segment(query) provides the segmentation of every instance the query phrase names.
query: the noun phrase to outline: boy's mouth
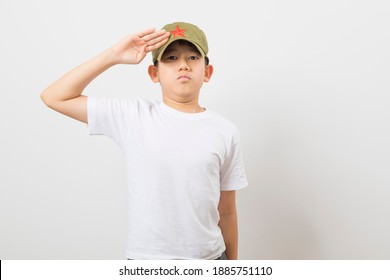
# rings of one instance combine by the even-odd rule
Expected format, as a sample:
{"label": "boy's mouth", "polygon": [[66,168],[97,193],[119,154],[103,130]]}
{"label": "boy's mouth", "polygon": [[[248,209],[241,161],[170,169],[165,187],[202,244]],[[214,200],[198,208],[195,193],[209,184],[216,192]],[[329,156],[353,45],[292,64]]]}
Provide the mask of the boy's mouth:
{"label": "boy's mouth", "polygon": [[178,80],[182,79],[186,80],[190,80],[191,78],[185,75],[182,75],[177,78]]}

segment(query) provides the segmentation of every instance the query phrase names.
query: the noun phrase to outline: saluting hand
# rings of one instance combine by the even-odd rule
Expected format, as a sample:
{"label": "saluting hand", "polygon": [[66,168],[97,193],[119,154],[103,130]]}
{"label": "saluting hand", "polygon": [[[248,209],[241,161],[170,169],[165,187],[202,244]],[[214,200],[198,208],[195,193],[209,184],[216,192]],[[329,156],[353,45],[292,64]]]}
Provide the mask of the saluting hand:
{"label": "saluting hand", "polygon": [[164,30],[160,30],[156,31],[155,28],[151,28],[140,32],[136,34],[129,35],[125,37],[117,43],[111,47],[111,50],[115,63],[120,64],[139,64],[143,60],[147,53],[156,49],[160,47],[165,44],[168,40],[170,33]]}

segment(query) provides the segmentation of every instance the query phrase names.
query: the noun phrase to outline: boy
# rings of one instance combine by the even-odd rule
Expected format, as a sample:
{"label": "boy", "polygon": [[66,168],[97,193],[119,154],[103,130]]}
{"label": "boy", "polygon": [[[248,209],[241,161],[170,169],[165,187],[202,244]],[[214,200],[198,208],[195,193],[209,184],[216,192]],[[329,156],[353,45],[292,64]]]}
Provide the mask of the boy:
{"label": "boy", "polygon": [[[126,255],[127,259],[238,259],[238,235],[235,190],[243,188],[247,185],[238,132],[234,125],[217,114],[201,107],[198,102],[200,90],[204,82],[209,82],[214,69],[209,63],[207,41],[205,35],[197,26],[181,21],[166,25],[162,30],[150,29],[128,36],[96,57],[79,66],[62,77],[42,92],[41,97],[45,104],[56,111],[88,124],[89,134],[103,134],[112,138],[122,149],[125,154],[128,191],[128,243]],[[109,68],[117,64],[139,64],[148,52],[152,52],[153,64],[147,70],[152,81],[161,85],[163,102],[133,99],[94,98],[82,95],[83,90],[95,78]]]}

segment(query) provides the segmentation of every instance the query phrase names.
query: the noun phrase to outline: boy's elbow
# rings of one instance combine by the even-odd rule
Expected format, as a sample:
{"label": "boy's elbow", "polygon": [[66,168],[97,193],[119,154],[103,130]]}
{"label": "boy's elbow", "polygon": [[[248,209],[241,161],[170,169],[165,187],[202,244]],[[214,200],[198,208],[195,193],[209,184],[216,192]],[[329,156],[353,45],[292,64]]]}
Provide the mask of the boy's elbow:
{"label": "boy's elbow", "polygon": [[51,108],[51,103],[52,103],[50,99],[49,97],[48,99],[48,95],[46,91],[42,91],[44,92],[41,92],[40,97],[42,101],[47,107]]}
{"label": "boy's elbow", "polygon": [[40,97],[42,101],[42,102],[46,104],[47,101],[45,100],[47,100],[46,97],[45,91],[42,91],[40,95]]}

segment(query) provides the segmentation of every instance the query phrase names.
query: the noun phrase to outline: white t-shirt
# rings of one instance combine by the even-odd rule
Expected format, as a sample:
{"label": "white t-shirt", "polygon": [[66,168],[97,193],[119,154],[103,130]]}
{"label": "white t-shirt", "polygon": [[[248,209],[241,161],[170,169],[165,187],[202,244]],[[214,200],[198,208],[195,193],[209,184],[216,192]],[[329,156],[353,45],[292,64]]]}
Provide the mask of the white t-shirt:
{"label": "white t-shirt", "polygon": [[238,131],[234,125],[216,113],[208,110],[200,113],[187,113],[176,110],[159,101],[148,101],[140,99],[124,99],[88,97],[88,126],[90,134],[104,134],[113,139],[122,149],[125,155],[128,193],[128,241],[126,257],[132,259],[214,259],[220,256],[225,249],[224,240],[218,225],[219,215],[217,208],[221,191],[237,190],[247,186],[247,182],[242,155]]}

